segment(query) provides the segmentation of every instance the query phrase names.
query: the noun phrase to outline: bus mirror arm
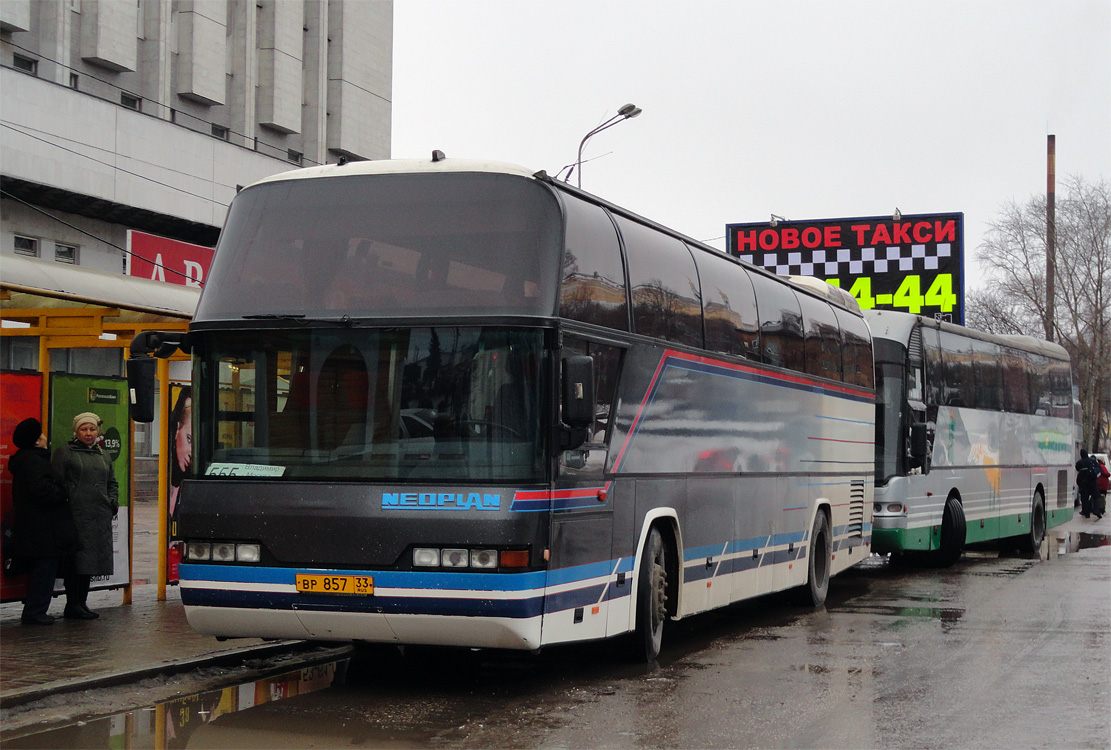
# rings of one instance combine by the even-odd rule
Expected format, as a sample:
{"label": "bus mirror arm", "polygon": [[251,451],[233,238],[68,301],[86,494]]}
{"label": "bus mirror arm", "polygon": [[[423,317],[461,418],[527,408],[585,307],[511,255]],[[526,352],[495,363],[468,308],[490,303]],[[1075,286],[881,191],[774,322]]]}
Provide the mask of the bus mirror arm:
{"label": "bus mirror arm", "polygon": [[136,422],[153,422],[155,415],[155,385],[157,370],[157,358],[166,359],[180,349],[187,354],[190,350],[187,333],[179,332],[142,331],[134,337],[129,348],[130,355],[126,362],[129,400],[128,405],[130,418]]}

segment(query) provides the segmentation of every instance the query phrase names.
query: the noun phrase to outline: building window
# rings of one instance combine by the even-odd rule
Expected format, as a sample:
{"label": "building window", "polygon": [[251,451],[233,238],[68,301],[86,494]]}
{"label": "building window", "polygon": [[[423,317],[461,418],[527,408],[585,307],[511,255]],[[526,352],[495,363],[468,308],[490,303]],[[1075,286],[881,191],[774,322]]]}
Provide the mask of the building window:
{"label": "building window", "polygon": [[38,246],[38,240],[33,238],[15,235],[14,238],[14,252],[17,254],[32,257],[38,257],[39,253]]}
{"label": "building window", "polygon": [[55,260],[62,263],[77,264],[77,246],[55,243]]}
{"label": "building window", "polygon": [[124,92],[121,95],[120,101],[121,105],[133,110],[140,111],[141,109],[141,98]]}
{"label": "building window", "polygon": [[302,153],[292,149],[288,149],[287,152],[287,157],[289,161],[300,166],[302,163],[303,157]]}
{"label": "building window", "polygon": [[71,73],[69,79],[71,88],[75,89],[79,89],[79,75],[76,73]]}
{"label": "building window", "polygon": [[230,132],[229,128],[213,124],[211,127],[211,132],[213,136],[223,140],[228,140]]}
{"label": "building window", "polygon": [[17,69],[33,75],[37,75],[37,60],[17,54],[13,55],[13,66]]}

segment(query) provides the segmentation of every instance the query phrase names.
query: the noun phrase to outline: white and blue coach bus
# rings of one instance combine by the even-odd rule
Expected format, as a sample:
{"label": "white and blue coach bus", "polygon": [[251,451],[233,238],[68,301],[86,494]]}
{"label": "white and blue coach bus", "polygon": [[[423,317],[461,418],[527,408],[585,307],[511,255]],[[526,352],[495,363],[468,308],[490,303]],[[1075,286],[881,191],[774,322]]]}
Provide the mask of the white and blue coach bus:
{"label": "white and blue coach bus", "polygon": [[194,462],[181,494],[177,529],[187,548],[180,569],[181,597],[193,628],[216,636],[337,640],[534,650],[553,644],[624,636],[649,661],[659,652],[664,623],[756,595],[795,587],[814,605],[824,602],[830,578],[870,554],[874,425],[873,358],[869,331],[853,299],[830,287],[780,279],[540,173],[505,164],[444,159],[438,152],[430,161],[366,161],[298,170],[264,179],[235,196],[190,332],[137,337],[130,366],[141,405],[149,392],[150,353],[187,349],[193,360]]}

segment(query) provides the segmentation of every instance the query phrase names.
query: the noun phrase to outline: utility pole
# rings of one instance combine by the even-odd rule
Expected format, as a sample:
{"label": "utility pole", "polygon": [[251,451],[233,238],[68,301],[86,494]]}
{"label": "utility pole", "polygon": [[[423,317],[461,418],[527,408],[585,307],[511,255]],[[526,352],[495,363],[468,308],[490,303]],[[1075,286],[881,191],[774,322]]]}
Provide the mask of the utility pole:
{"label": "utility pole", "polygon": [[1047,144],[1047,173],[1046,240],[1046,301],[1045,334],[1047,341],[1054,341],[1055,275],[1055,135],[1049,134]]}

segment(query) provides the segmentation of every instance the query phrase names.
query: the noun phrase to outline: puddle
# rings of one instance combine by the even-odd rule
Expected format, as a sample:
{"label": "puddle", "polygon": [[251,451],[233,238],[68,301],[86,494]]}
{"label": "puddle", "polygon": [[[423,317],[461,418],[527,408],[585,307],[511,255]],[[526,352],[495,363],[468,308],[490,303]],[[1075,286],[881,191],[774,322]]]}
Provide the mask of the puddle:
{"label": "puddle", "polygon": [[[1111,536],[1102,533],[1082,532],[1062,532],[1052,535],[1057,544],[1056,555],[1062,555],[1086,549],[1091,549],[1106,546],[1111,546]],[[1052,557],[1052,550],[1048,556]]]}
{"label": "puddle", "polygon": [[207,691],[112,716],[79,722],[54,729],[5,738],[5,750],[20,748],[127,748],[131,750],[185,748],[194,732],[221,716],[344,684],[350,659],[307,667],[235,686]]}

